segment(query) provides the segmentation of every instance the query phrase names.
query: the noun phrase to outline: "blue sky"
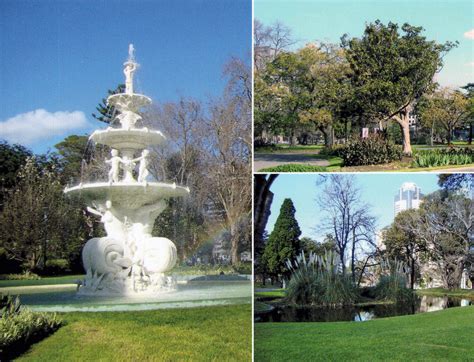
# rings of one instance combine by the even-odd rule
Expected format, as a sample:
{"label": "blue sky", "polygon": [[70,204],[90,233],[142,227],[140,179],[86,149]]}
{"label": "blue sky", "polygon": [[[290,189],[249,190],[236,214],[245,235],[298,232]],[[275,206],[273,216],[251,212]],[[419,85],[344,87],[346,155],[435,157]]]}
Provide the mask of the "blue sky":
{"label": "blue sky", "polygon": [[[325,233],[320,234],[317,227],[322,221],[322,213],[316,201],[322,192],[323,186],[316,186],[317,174],[280,174],[272,185],[271,190],[274,194],[271,210],[271,214],[267,224],[266,230],[270,233],[279,214],[280,208],[285,198],[291,198],[295,206],[296,212],[296,218],[302,231],[302,236],[309,236],[321,242]],[[390,224],[394,217],[394,196],[404,182],[414,182],[420,187],[423,194],[428,194],[440,188],[437,184],[438,178],[436,174],[392,173],[388,174],[355,174],[356,181],[361,190],[361,199],[371,206],[372,215],[378,218],[377,224],[379,229]]]}
{"label": "blue sky", "polygon": [[272,24],[278,20],[291,28],[295,39],[299,40],[298,47],[315,40],[338,43],[341,36],[346,33],[353,37],[361,37],[366,24],[378,19],[386,23],[390,21],[402,24],[406,22],[412,25],[425,27],[427,38],[441,43],[447,41],[459,41],[459,47],[451,51],[445,58],[445,65],[437,79],[441,85],[446,86],[458,87],[474,81],[474,2],[470,0],[447,0],[443,1],[425,0],[383,0],[374,1],[362,0],[303,1],[299,0],[284,1],[278,0],[255,0],[254,11],[254,16],[266,25]]}
{"label": "blue sky", "polygon": [[91,114],[106,92],[123,82],[122,64],[127,58],[128,44],[133,43],[136,50],[136,59],[142,65],[136,74],[135,91],[147,94],[156,102],[174,101],[181,95],[204,100],[219,95],[223,88],[222,67],[232,56],[251,57],[251,2],[247,0],[198,0],[150,1],[116,0],[104,1],[82,0],[63,1],[1,0],[0,6],[0,122],[10,121],[0,124],[0,138],[9,137],[32,148],[36,152],[43,152],[69,134],[88,132],[103,125],[92,118]]}

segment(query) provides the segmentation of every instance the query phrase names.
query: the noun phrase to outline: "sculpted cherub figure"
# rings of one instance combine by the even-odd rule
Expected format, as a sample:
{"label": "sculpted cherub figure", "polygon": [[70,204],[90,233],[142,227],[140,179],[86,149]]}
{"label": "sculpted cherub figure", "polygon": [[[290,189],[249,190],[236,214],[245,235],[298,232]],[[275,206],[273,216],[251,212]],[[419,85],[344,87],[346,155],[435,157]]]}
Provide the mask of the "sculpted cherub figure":
{"label": "sculpted cherub figure", "polygon": [[123,161],[118,152],[116,149],[112,149],[111,152],[111,158],[105,161],[106,163],[111,165],[111,167],[108,174],[108,179],[110,184],[114,182],[114,183],[119,182],[119,178],[120,166]]}

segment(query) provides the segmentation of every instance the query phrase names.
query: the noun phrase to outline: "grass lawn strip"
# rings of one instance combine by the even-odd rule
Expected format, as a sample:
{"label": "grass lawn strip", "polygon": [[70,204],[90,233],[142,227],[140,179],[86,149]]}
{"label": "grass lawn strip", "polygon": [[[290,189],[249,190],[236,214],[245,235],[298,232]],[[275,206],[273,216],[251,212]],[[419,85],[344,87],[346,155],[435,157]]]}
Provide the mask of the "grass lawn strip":
{"label": "grass lawn strip", "polygon": [[155,360],[165,361],[174,360],[212,361],[251,361],[251,305],[244,305],[163,310],[140,312],[78,313],[70,313],[58,314],[67,323],[52,336],[32,346],[28,352],[21,356],[18,360],[31,361],[63,360],[67,361],[100,360],[128,361]]}
{"label": "grass lawn strip", "polygon": [[380,319],[360,323],[352,322],[318,323],[255,323],[255,361],[301,361],[310,360],[339,361],[358,360],[362,361],[391,360],[408,361],[425,360],[468,360],[474,356],[474,344],[472,340],[474,333],[474,306],[469,307],[453,308],[437,312]]}

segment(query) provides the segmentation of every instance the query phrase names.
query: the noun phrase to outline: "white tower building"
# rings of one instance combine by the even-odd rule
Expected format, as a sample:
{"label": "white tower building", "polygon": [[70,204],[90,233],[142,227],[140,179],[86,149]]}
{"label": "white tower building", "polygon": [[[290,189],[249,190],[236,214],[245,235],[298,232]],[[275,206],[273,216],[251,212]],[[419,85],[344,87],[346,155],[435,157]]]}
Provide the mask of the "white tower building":
{"label": "white tower building", "polygon": [[394,198],[394,210],[395,216],[402,211],[410,209],[418,209],[420,205],[423,195],[420,188],[414,183],[410,182],[404,182],[401,187],[397,193]]}

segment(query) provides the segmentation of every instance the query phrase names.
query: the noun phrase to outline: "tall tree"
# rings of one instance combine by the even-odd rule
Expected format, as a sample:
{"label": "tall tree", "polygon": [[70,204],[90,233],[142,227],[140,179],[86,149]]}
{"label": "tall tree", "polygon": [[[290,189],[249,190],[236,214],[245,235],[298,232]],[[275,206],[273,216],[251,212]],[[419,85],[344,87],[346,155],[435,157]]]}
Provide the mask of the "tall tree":
{"label": "tall tree", "polygon": [[422,35],[424,28],[405,24],[400,28],[397,24],[389,22],[386,26],[378,20],[366,26],[363,37],[350,39],[345,35],[342,39],[342,44],[346,49],[346,56],[352,70],[352,82],[356,96],[354,100],[363,117],[378,123],[383,128],[389,120],[394,120],[400,125],[403,136],[403,149],[405,154],[411,155],[412,151],[410,142],[409,121],[409,115],[418,99],[426,92],[430,91],[434,87],[433,77],[441,69],[444,54],[454,47],[456,43],[448,42],[441,44],[428,40]]}
{"label": "tall tree", "polygon": [[469,106],[470,106],[469,100],[465,95],[458,91],[454,91],[447,88],[443,88],[433,93],[428,99],[420,114],[423,119],[433,124],[438,124],[442,126],[446,132],[448,145],[451,145],[453,130],[461,125],[464,125],[470,114]]}
{"label": "tall tree", "polygon": [[474,203],[471,197],[467,197],[461,193],[439,191],[426,196],[426,197],[420,208],[420,221],[417,225],[416,231],[418,238],[422,239],[428,246],[430,257],[437,266],[443,282],[443,286],[448,289],[452,289],[459,288],[462,275],[465,269],[469,264],[472,250],[474,246],[472,235],[474,228]]}
{"label": "tall tree", "polygon": [[86,218],[79,205],[75,205],[66,200],[63,191],[59,176],[51,169],[38,164],[34,158],[29,158],[18,174],[19,180],[13,193],[6,203],[3,211],[0,216],[0,228],[3,232],[0,236],[0,246],[5,249],[9,258],[21,262],[27,270],[43,270],[47,263],[47,259],[58,258],[70,259],[70,263],[77,263],[79,258],[81,245],[87,234]]}
{"label": "tall tree", "polygon": [[0,210],[3,208],[4,200],[13,189],[17,182],[17,173],[26,162],[27,159],[32,156],[32,152],[23,146],[18,144],[10,145],[5,141],[1,141],[0,144]]}
{"label": "tall tree", "polygon": [[117,111],[115,107],[107,104],[107,100],[108,96],[116,94],[125,92],[125,84],[120,84],[113,90],[108,90],[107,92],[108,94],[106,98],[103,98],[101,104],[100,102],[96,108],[97,114],[93,113],[92,116],[99,121],[106,123],[112,123],[116,116]]}
{"label": "tall tree", "polygon": [[66,183],[72,180],[77,181],[81,174],[82,165],[83,161],[87,162],[89,157],[86,153],[88,146],[88,136],[70,135],[54,146],[56,148],[60,157],[59,161],[62,169],[62,178]]}
{"label": "tall tree", "polygon": [[321,208],[326,214],[324,221],[321,226],[325,230],[333,235],[336,246],[336,250],[339,256],[343,274],[347,274],[347,261],[350,261],[351,275],[354,282],[357,278],[356,271],[357,257],[358,249],[365,243],[366,246],[374,246],[373,240],[375,229],[375,219],[370,213],[370,206],[362,202],[360,196],[360,191],[355,182],[354,176],[350,175],[330,175],[329,182],[324,189],[323,195],[318,201]]}
{"label": "tall tree", "polygon": [[469,127],[469,133],[468,144],[472,144],[473,135],[474,121],[474,83],[469,83],[465,86],[460,88],[464,89],[467,93],[467,97],[469,101],[468,110],[469,108],[469,113],[467,121],[468,121]]}
{"label": "tall tree", "polygon": [[288,198],[283,201],[278,218],[265,246],[264,252],[262,258],[262,262],[265,266],[267,273],[276,279],[282,277],[286,279],[289,277],[289,271],[286,265],[286,260],[293,260],[299,252],[301,247],[299,238],[301,233],[298,223],[295,217],[295,208],[291,199]]}
{"label": "tall tree", "polygon": [[402,212],[397,215],[392,225],[384,230],[383,237],[384,244],[386,248],[386,252],[390,258],[404,261],[410,269],[409,280],[410,288],[414,289],[416,277],[419,271],[420,258],[422,253],[426,251],[426,241],[418,238],[416,231],[416,227],[420,221],[418,211],[414,209],[410,209]]}

